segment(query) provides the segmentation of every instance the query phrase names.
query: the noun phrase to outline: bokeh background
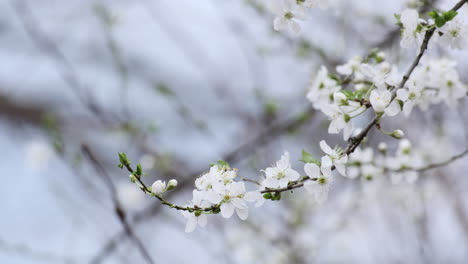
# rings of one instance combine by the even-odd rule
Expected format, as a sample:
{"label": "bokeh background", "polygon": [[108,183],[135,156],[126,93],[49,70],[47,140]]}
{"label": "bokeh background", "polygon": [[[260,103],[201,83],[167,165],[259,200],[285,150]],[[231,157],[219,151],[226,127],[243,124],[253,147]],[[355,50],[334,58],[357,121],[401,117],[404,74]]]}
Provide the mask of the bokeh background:
{"label": "bokeh background", "polygon": [[[141,162],[148,175],[144,179],[148,184],[157,179],[177,179],[180,186],[166,197],[182,205],[190,199],[194,180],[216,160],[228,160],[244,177],[256,178],[286,150],[291,153],[293,164],[300,172],[300,152],[303,148],[319,156],[318,141],[325,139],[332,144],[344,144],[340,135],[327,135],[327,117],[313,111],[305,96],[308,84],[321,64],[331,69],[356,55],[364,55],[374,47],[385,51],[389,61],[398,64],[402,72],[415,55],[415,50],[400,50],[399,33],[393,15],[410,6],[426,11],[436,8],[447,9],[454,5],[455,0],[413,1],[334,0],[329,10],[311,10],[310,19],[302,24],[302,33],[299,37],[272,31],[272,16],[266,7],[271,0],[201,0],[197,1],[145,0],[0,0],[0,170],[0,263],[148,263],[146,253],[157,263],[468,263],[468,158],[461,159],[449,166],[425,172],[417,183],[392,185],[388,180],[368,182],[338,178],[331,191],[329,202],[320,208],[300,189],[286,196],[279,202],[268,202],[264,207],[251,209],[248,221],[211,216],[207,227],[190,234],[184,233],[185,220],[177,211],[161,206],[131,183],[126,172],[117,168],[119,151],[125,151],[134,163]],[[457,107],[435,106],[427,112],[414,111],[411,117],[386,120],[383,125],[390,128],[402,128],[415,147],[423,148],[436,159],[443,160],[466,149],[468,145],[468,106],[464,98]],[[429,51],[430,56],[455,58],[463,81],[468,84],[468,52],[452,51],[435,47]],[[374,146],[385,140],[392,151],[399,142],[372,131],[367,144]],[[372,117],[364,115],[358,122],[364,124]],[[467,16],[468,7],[463,7],[460,16]],[[125,217],[120,219],[116,211],[124,212]]]}

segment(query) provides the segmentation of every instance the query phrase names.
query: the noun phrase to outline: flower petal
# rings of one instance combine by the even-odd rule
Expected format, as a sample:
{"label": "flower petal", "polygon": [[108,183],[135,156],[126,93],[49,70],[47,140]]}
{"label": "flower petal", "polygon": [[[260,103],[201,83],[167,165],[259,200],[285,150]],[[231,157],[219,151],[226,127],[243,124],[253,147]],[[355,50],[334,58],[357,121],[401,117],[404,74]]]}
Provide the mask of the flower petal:
{"label": "flower petal", "polygon": [[307,176],[309,176],[311,178],[318,178],[320,175],[320,169],[316,164],[312,163],[306,163],[304,166],[304,170]]}

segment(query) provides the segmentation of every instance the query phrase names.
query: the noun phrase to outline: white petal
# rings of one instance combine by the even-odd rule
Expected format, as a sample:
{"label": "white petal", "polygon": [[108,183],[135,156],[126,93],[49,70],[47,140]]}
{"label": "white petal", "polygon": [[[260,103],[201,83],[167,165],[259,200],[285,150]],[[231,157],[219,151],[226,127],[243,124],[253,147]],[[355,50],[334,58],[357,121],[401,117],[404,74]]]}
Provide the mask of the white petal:
{"label": "white petal", "polygon": [[278,188],[283,188],[287,187],[287,186],[289,182],[288,178],[285,177],[285,178],[280,179],[278,182]]}
{"label": "white petal", "polygon": [[198,218],[198,225],[201,227],[205,227],[207,224],[207,215],[203,214],[202,214],[196,218]]}
{"label": "white petal", "polygon": [[320,188],[317,188],[315,194],[315,198],[318,204],[321,204],[325,202],[328,198],[328,194],[329,188],[328,184],[324,185],[321,185]]}
{"label": "white petal", "polygon": [[336,119],[332,119],[329,125],[328,129],[328,133],[331,134],[338,134],[340,130],[339,127],[339,121]]}
{"label": "white petal", "polygon": [[197,226],[197,217],[193,215],[191,217],[187,218],[187,224],[186,222],[185,232],[189,233],[194,231]]}
{"label": "white petal", "polygon": [[337,170],[341,175],[346,176],[346,169],[345,164],[341,163],[335,163],[335,166]]}
{"label": "white petal", "polygon": [[405,116],[409,116],[413,108],[414,104],[414,102],[412,101],[407,101],[403,106],[403,111],[405,115]]}
{"label": "white petal", "polygon": [[221,202],[222,200],[222,195],[212,190],[208,191],[207,192],[205,198],[205,199],[214,204],[217,204]]}
{"label": "white petal", "polygon": [[318,183],[315,181],[309,181],[311,180],[304,182],[304,187],[308,193],[314,194],[315,193],[317,188],[318,188]]}
{"label": "white petal", "polygon": [[397,97],[399,100],[406,101],[408,99],[409,95],[409,94],[408,90],[404,89],[399,89],[397,92]]}
{"label": "white petal", "polygon": [[324,167],[322,166],[321,168],[322,174],[326,179],[327,177],[330,182],[332,179],[333,174],[331,168],[332,167]]}
{"label": "white petal", "polygon": [[304,170],[307,176],[309,176],[311,178],[318,178],[320,175],[320,169],[316,164],[312,163],[306,163],[304,166]]}
{"label": "white petal", "polygon": [[283,17],[276,17],[273,22],[274,30],[279,31],[284,30],[286,28],[287,24],[287,20]]}
{"label": "white petal", "polygon": [[233,205],[230,203],[223,203],[220,208],[221,210],[221,215],[225,218],[229,218],[233,215],[234,211],[234,205]]}
{"label": "white petal", "polygon": [[327,154],[330,155],[334,153],[333,151],[326,142],[325,140],[321,140],[319,144],[321,149]]}
{"label": "white petal", "polygon": [[236,198],[238,197],[231,199],[231,202],[235,207],[240,209],[244,209],[248,208],[246,201],[240,198]]}
{"label": "white petal", "polygon": [[288,168],[285,172],[286,178],[290,181],[295,181],[299,179],[300,178],[300,174],[296,171],[292,169]]}
{"label": "white petal", "polygon": [[236,212],[238,216],[241,220],[246,220],[248,217],[248,212],[249,214],[248,208],[244,209],[236,208]]}
{"label": "white petal", "polygon": [[385,110],[385,113],[389,116],[394,116],[401,112],[401,108],[398,102],[394,100],[389,105]]}
{"label": "white petal", "polygon": [[276,164],[277,168],[281,171],[283,171],[290,167],[290,156],[289,152],[284,152],[284,154],[282,155],[280,160],[276,162]]}
{"label": "white petal", "polygon": [[298,34],[300,33],[301,29],[300,25],[296,22],[292,20],[290,20],[290,26],[293,32],[293,33]]}
{"label": "white petal", "polygon": [[321,165],[322,169],[324,167],[331,167],[333,164],[331,158],[328,156],[323,156],[321,159]]}

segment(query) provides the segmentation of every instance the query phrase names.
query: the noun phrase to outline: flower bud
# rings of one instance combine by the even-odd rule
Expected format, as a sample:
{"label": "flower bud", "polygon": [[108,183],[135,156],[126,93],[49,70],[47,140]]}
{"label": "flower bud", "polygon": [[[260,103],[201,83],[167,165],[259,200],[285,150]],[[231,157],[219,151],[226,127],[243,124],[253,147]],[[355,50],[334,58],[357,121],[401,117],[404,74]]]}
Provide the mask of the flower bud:
{"label": "flower bud", "polygon": [[151,187],[152,189],[152,193],[156,194],[157,195],[164,193],[166,190],[166,183],[160,180],[158,180],[154,182]]}
{"label": "flower bud", "polygon": [[174,189],[177,185],[178,184],[177,180],[173,179],[172,179],[168,182],[167,191],[170,190]]}
{"label": "flower bud", "polygon": [[392,136],[394,138],[399,139],[403,138],[405,134],[404,133],[402,130],[399,129],[394,131],[389,135]]}
{"label": "flower bud", "polygon": [[129,177],[131,182],[135,183],[137,179],[136,178],[134,175],[135,174],[130,174]]}
{"label": "flower bud", "polygon": [[388,148],[387,144],[385,142],[381,142],[380,144],[379,142],[378,148],[379,152],[382,152],[380,153],[385,154]]}

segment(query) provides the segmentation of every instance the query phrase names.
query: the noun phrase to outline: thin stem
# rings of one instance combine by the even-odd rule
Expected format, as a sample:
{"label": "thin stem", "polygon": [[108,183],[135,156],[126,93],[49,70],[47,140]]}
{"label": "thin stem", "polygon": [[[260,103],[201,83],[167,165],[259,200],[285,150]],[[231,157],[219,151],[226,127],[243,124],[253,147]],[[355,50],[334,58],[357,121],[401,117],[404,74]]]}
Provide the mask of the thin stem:
{"label": "thin stem", "polygon": [[466,149],[466,150],[459,154],[454,156],[443,162],[431,164],[421,168],[415,169],[416,171],[421,172],[422,172],[436,168],[446,166],[452,163],[457,160],[462,158],[467,155],[468,155],[468,149]]}

